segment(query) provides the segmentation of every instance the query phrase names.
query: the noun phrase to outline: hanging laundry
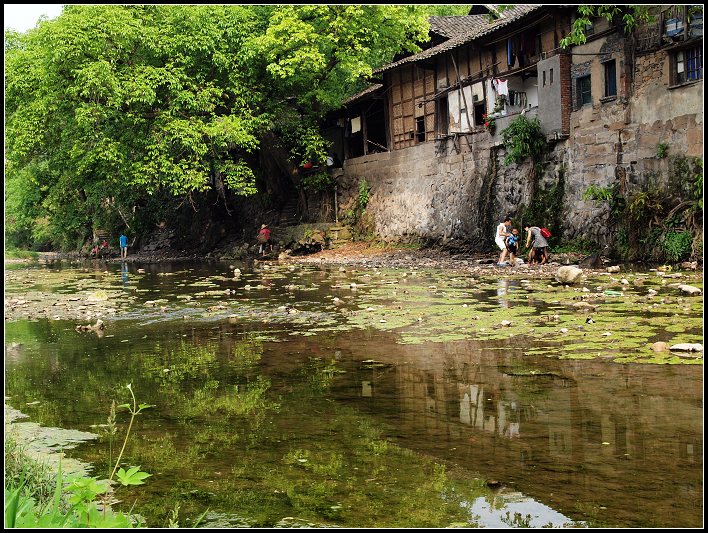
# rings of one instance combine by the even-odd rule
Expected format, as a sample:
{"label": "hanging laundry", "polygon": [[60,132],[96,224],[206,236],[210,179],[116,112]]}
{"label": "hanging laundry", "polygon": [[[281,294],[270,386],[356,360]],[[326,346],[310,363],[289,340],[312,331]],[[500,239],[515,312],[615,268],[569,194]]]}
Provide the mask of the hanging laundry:
{"label": "hanging laundry", "polygon": [[509,95],[508,86],[508,80],[504,79],[498,79],[493,79],[493,84],[497,94],[507,96]]}
{"label": "hanging laundry", "polygon": [[521,54],[520,45],[520,41],[518,36],[512,37],[512,52],[515,57],[517,67],[522,66],[522,61],[523,59]]}
{"label": "hanging laundry", "polygon": [[515,61],[515,56],[513,50],[513,42],[512,38],[508,38],[507,43],[507,48],[508,54],[507,61],[508,67],[512,67]]}

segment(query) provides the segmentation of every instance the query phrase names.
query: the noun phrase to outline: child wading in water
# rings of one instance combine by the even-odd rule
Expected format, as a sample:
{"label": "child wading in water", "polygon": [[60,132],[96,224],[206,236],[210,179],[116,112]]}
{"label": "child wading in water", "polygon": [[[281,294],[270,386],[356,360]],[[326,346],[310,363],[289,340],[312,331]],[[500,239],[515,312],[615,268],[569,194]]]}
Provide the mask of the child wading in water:
{"label": "child wading in water", "polygon": [[518,229],[514,228],[509,236],[506,237],[505,242],[506,249],[508,250],[510,258],[510,264],[515,267],[516,263],[516,254],[518,253],[519,239],[519,234]]}

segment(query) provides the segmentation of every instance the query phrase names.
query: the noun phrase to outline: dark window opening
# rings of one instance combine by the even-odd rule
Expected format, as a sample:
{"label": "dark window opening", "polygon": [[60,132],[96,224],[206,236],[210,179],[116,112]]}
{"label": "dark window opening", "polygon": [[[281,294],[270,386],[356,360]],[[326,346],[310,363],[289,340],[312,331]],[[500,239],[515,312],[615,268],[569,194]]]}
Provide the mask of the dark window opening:
{"label": "dark window opening", "polygon": [[552,85],[553,83],[554,78],[553,74],[553,70],[551,67],[549,74],[549,85]]}
{"label": "dark window opening", "polygon": [[440,98],[437,102],[437,109],[436,118],[437,126],[436,130],[438,136],[446,136],[449,132],[449,121],[448,100],[447,96]]}
{"label": "dark window opening", "polygon": [[416,141],[421,142],[425,142],[425,117],[424,116],[420,117],[416,117]]}
{"label": "dark window opening", "polygon": [[385,115],[382,103],[377,103],[366,116],[366,131],[367,153],[375,153],[388,151],[388,146],[385,121]]}
{"label": "dark window opening", "polygon": [[578,78],[577,82],[578,96],[578,106],[592,103],[591,92],[591,78],[589,75]]}
{"label": "dark window opening", "polygon": [[480,102],[475,102],[474,107],[474,124],[479,126],[484,124],[483,116],[486,108],[485,102],[484,100]]}
{"label": "dark window opening", "polygon": [[616,70],[616,60],[612,60],[604,63],[605,86],[604,97],[617,96]]}

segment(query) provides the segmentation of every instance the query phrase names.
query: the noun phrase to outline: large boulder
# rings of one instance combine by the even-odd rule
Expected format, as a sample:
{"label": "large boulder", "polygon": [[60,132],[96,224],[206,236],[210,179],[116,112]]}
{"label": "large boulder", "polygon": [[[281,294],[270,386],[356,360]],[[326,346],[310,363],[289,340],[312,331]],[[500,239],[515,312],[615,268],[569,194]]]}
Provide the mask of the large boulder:
{"label": "large boulder", "polygon": [[690,296],[700,295],[702,291],[698,288],[690,285],[684,284],[680,284],[682,285],[678,285],[679,290],[680,290]]}
{"label": "large boulder", "polygon": [[555,278],[559,283],[571,285],[577,283],[584,281],[585,277],[583,270],[575,266],[560,266],[557,271]]}

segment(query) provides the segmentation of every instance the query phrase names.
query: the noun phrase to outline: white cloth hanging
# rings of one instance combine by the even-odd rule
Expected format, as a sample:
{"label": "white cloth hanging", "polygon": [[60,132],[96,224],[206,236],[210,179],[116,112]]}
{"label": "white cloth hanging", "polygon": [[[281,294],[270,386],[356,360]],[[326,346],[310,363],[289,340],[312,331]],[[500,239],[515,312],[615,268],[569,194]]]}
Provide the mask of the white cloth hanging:
{"label": "white cloth hanging", "polygon": [[508,80],[504,79],[498,79],[493,79],[493,84],[497,94],[502,95],[508,96],[509,92],[508,91]]}

